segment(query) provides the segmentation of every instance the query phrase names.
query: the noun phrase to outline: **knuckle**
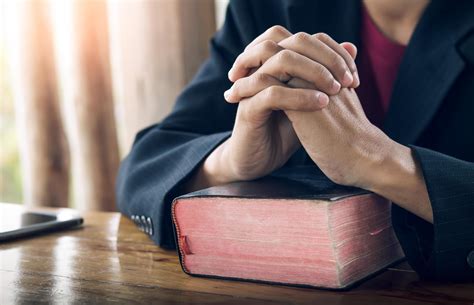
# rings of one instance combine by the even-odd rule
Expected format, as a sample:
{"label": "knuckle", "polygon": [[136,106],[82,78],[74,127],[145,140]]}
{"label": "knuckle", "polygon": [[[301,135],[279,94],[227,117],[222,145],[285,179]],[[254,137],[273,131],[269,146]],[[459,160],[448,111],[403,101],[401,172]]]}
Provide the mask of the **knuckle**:
{"label": "knuckle", "polygon": [[314,35],[317,39],[324,42],[324,41],[328,41],[330,38],[328,34],[321,32],[319,32]]}
{"label": "knuckle", "polygon": [[341,56],[335,53],[333,53],[331,60],[333,67],[336,71],[342,72],[348,69],[345,61],[341,58]]}
{"label": "knuckle", "polygon": [[293,40],[296,42],[294,43],[302,44],[308,42],[310,39],[310,35],[304,32],[299,32],[293,35]]}
{"label": "knuckle", "polygon": [[319,64],[317,64],[315,68],[315,72],[318,77],[320,78],[324,78],[326,75],[327,77],[326,73],[326,69],[323,65]]}
{"label": "knuckle", "polygon": [[334,80],[331,73],[322,65],[317,65],[316,72],[316,74],[320,82],[329,86],[331,86]]}
{"label": "knuckle", "polygon": [[293,52],[287,49],[285,49],[281,51],[276,55],[276,60],[279,62],[286,62],[290,61],[293,56]]}
{"label": "knuckle", "polygon": [[280,25],[275,25],[268,29],[269,34],[279,35],[283,35],[287,34],[288,31],[282,26]]}
{"label": "knuckle", "polygon": [[268,52],[275,52],[275,50],[279,49],[278,45],[275,41],[271,40],[264,40],[261,44],[262,49]]}
{"label": "knuckle", "polygon": [[256,73],[252,75],[251,80],[252,85],[256,85],[257,86],[261,84],[265,85],[271,82],[270,76],[266,74],[262,73]]}
{"label": "knuckle", "polygon": [[267,103],[271,103],[271,102],[276,100],[280,98],[281,94],[281,88],[278,86],[274,86],[276,85],[272,86],[271,86],[264,90],[264,99]]}

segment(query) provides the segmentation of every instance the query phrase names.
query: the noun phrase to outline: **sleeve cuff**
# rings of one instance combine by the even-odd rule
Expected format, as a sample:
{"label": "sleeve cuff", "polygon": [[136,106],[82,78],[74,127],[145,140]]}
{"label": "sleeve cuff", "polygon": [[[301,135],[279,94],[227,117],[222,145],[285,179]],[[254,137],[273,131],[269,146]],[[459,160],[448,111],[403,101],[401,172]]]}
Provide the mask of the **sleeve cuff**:
{"label": "sleeve cuff", "polygon": [[469,257],[474,256],[474,204],[474,167],[473,163],[466,162],[431,150],[415,146],[410,146],[414,152],[421,166],[427,187],[433,211],[434,222],[431,224],[411,213],[395,205],[392,210],[392,218],[395,231],[404,250],[408,261],[421,277],[438,280],[464,281],[474,279],[474,261],[471,265]]}
{"label": "sleeve cuff", "polygon": [[[175,245],[170,213],[172,199],[179,195],[182,184],[211,152],[221,143],[230,136],[230,132],[223,132],[209,135],[197,136],[175,131],[158,130],[149,132],[146,136],[151,138],[146,141],[137,141],[134,154],[129,155],[122,163],[117,180],[118,206],[121,212],[127,215],[144,215],[153,219],[152,236],[153,241],[160,246],[173,249]],[[160,145],[160,143],[171,143],[176,142],[171,148]]]}

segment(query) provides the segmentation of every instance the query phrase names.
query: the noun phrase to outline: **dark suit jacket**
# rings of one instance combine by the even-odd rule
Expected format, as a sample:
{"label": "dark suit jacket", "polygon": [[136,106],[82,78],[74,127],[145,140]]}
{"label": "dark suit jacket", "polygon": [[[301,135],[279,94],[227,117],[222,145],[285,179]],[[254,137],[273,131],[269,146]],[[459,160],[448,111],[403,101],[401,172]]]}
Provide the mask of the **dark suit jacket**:
{"label": "dark suit jacket", "polygon": [[[474,0],[447,1],[433,0],[424,13],[405,52],[394,88],[390,106],[383,130],[394,140],[412,147],[423,171],[434,213],[434,226],[395,205],[393,209],[393,225],[410,264],[423,277],[448,280],[472,280],[474,276]],[[183,192],[179,188],[211,151],[229,136],[232,129],[237,107],[226,103],[222,93],[231,86],[226,75],[235,59],[254,38],[271,26],[280,24],[294,33],[301,31],[310,33],[325,32],[340,42],[349,40],[359,46],[360,1],[350,0],[235,0],[230,3],[224,25],[211,41],[210,56],[192,81],[179,97],[171,114],[161,122],[138,133],[131,152],[121,165],[117,184],[118,206],[123,213],[130,216],[138,223],[148,223],[147,231],[158,245],[171,248],[175,246],[170,215],[170,205],[173,198]],[[299,150],[285,166],[291,166],[306,161],[300,156],[306,152]]]}

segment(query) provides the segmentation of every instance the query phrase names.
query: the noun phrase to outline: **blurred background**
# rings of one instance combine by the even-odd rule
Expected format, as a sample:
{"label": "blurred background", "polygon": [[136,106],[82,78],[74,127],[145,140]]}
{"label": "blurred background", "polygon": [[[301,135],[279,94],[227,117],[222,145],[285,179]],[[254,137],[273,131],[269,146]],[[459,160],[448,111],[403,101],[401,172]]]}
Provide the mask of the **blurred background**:
{"label": "blurred background", "polygon": [[163,118],[171,109],[177,95],[192,77],[208,54],[208,41],[223,22],[227,0],[0,0],[0,202],[13,202],[36,206],[74,207],[83,210],[115,210],[114,183],[120,160],[128,153],[137,131]]}

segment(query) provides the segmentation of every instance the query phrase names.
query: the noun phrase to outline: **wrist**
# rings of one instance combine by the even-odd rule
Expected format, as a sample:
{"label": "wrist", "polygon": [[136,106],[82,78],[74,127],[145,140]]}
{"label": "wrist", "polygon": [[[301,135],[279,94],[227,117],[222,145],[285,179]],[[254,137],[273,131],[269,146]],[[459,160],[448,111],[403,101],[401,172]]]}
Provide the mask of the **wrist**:
{"label": "wrist", "polygon": [[368,189],[375,192],[380,192],[380,190],[391,187],[395,184],[395,180],[399,180],[395,177],[401,172],[409,172],[410,170],[407,166],[407,157],[410,153],[409,148],[406,147],[397,143],[393,142],[388,145],[389,149],[386,150],[382,155],[378,164],[371,169],[373,173],[372,178],[367,183]]}
{"label": "wrist", "polygon": [[367,183],[367,189],[388,199],[396,204],[429,222],[433,223],[433,212],[425,180],[420,166],[411,148],[392,141],[387,154],[383,158],[383,162],[380,163],[378,167],[372,169],[370,182]]}
{"label": "wrist", "polygon": [[376,193],[380,193],[380,191],[399,186],[402,180],[420,174],[410,148],[400,144],[393,140],[378,128],[367,128],[368,133],[361,137],[362,141],[357,142],[359,145],[354,144],[358,149],[354,170],[356,170],[356,181],[353,185]]}
{"label": "wrist", "polygon": [[364,181],[364,185],[366,189],[379,194],[384,194],[396,192],[402,192],[412,185],[419,183],[420,181],[424,182],[421,172],[409,147],[402,145],[390,139],[387,140],[377,162],[373,162],[366,172],[369,173]]}
{"label": "wrist", "polygon": [[353,165],[348,176],[353,178],[347,185],[353,186],[372,191],[384,177],[389,170],[387,169],[389,165],[397,160],[392,160],[396,153],[392,150],[396,143],[392,140],[384,133],[379,129],[374,126],[373,128],[366,128],[366,134],[355,139],[352,144],[353,152],[350,159]]}

